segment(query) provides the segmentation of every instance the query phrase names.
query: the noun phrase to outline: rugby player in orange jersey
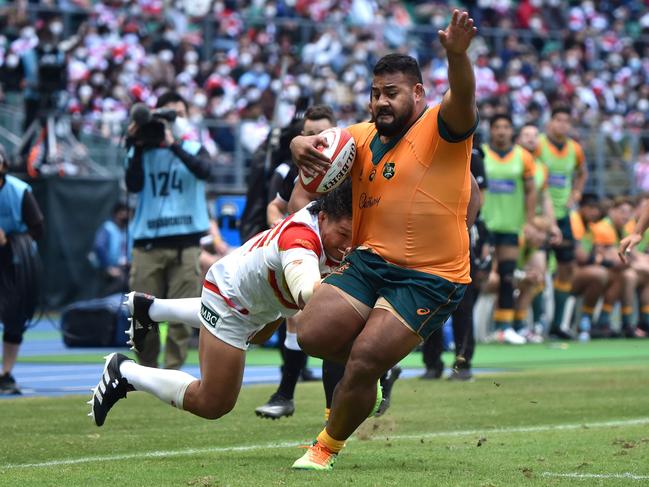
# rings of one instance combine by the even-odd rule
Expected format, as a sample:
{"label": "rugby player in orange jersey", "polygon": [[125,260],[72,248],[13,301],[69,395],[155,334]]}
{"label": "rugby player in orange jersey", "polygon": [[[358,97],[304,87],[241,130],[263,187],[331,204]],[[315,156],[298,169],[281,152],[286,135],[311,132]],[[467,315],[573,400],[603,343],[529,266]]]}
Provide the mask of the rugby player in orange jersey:
{"label": "rugby player in orange jersey", "polygon": [[[466,220],[471,188],[469,167],[473,133],[477,124],[473,67],[466,52],[477,31],[467,13],[454,10],[449,26],[438,34],[447,55],[449,88],[440,105],[427,108],[420,69],[415,59],[398,53],[385,56],[374,66],[370,106],[373,121],[347,127],[357,144],[357,154],[351,174],[353,198],[352,249],[339,268],[326,278],[306,307],[298,324],[298,340],[305,353],[346,363],[346,370],[336,389],[328,423],[315,442],[292,466],[299,469],[330,470],[345,441],[368,416],[375,402],[377,381],[382,374],[406,356],[429,335],[443,324],[459,303],[469,282],[469,239]],[[322,171],[331,162],[316,147],[327,142],[320,136],[294,138],[291,147],[295,162],[306,172]]]}

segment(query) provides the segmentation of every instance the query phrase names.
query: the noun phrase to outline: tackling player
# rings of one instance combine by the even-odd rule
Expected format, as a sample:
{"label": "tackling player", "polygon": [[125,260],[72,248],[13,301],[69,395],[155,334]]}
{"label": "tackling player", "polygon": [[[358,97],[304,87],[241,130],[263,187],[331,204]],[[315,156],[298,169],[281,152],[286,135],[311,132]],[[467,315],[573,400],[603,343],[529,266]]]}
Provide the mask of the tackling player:
{"label": "tackling player", "polygon": [[[252,238],[241,247],[213,265],[206,276],[201,297],[182,300],[154,300],[147,314],[154,320],[157,312],[175,310],[181,320],[194,326],[200,326],[199,359],[202,378],[198,379],[182,371],[164,370],[142,366],[118,353],[109,354],[99,383],[89,403],[93,406],[91,413],[97,426],[102,426],[111,407],[130,390],[142,390],[154,395],[168,404],[208,419],[216,419],[228,413],[235,405],[242,382],[246,348],[257,337],[261,343],[271,334],[282,319],[296,314],[309,300],[320,283],[321,275],[329,273],[341,260],[351,241],[351,194],[349,182],[344,184],[276,226]],[[140,347],[153,322],[133,320],[132,338],[135,349]]]}

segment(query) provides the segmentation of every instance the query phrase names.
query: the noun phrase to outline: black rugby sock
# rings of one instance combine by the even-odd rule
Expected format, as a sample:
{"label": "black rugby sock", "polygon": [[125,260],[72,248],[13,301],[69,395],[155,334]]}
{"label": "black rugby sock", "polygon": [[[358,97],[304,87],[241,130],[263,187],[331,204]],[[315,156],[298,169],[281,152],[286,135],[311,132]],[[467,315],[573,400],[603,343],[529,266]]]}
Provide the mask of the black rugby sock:
{"label": "black rugby sock", "polygon": [[277,393],[287,399],[293,399],[294,393],[301,371],[306,364],[307,359],[307,355],[300,350],[296,351],[297,350],[284,349],[284,364],[282,368],[282,378]]}
{"label": "black rugby sock", "polygon": [[335,388],[338,383],[343,377],[345,369],[344,365],[334,362],[323,360],[322,367],[322,378],[326,401],[326,408],[330,410]]}

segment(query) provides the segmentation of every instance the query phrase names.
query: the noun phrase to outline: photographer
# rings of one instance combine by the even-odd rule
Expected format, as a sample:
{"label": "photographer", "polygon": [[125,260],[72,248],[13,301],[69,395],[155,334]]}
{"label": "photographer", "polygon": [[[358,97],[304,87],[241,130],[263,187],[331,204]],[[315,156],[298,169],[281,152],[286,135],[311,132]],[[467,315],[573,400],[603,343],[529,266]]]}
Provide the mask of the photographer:
{"label": "photographer", "polygon": [[20,390],[11,372],[16,362],[19,349],[22,342],[26,323],[33,315],[38,297],[38,275],[39,263],[35,245],[32,239],[40,238],[43,232],[43,216],[28,184],[8,174],[8,162],[5,150],[0,145],[0,320],[3,326],[2,375],[0,375],[0,394],[20,394]]}
{"label": "photographer", "polygon": [[[201,279],[199,271],[200,238],[209,231],[209,223],[204,183],[211,173],[211,164],[206,151],[199,143],[183,139],[188,136],[187,104],[181,96],[174,92],[167,92],[159,97],[156,111],[149,113],[144,106],[134,107],[131,114],[132,120],[128,130],[126,184],[128,191],[139,195],[133,223],[133,253],[129,284],[131,289],[167,298],[197,297],[200,293]],[[164,364],[165,368],[179,369],[186,359],[192,329],[181,323],[170,323],[166,342]],[[148,335],[145,345],[137,355],[141,365],[156,367],[160,348],[160,337],[157,331]]]}
{"label": "photographer", "polygon": [[61,42],[60,35],[62,20],[53,17],[49,22],[41,24],[37,31],[38,40],[32,48],[27,50],[21,55],[20,62],[22,70],[22,82],[24,89],[23,93],[25,116],[23,123],[23,131],[27,131],[31,124],[38,118],[62,108],[61,96],[66,92],[67,83],[66,55],[81,44],[88,27],[83,23],[75,35]]}
{"label": "photographer", "polygon": [[37,117],[43,114],[46,109],[53,108],[53,102],[56,92],[65,88],[65,54],[59,47],[56,34],[51,29],[49,25],[44,25],[37,31],[38,42],[33,48],[28,50],[23,54],[21,59],[24,81],[24,104],[25,116],[23,124],[23,131],[26,131]]}

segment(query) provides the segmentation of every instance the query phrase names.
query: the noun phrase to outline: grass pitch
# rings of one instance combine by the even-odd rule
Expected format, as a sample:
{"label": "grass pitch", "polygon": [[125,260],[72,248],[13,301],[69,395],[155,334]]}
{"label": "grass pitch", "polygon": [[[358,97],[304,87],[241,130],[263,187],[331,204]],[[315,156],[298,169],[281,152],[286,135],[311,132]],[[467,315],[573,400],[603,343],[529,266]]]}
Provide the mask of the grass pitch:
{"label": "grass pitch", "polygon": [[478,348],[476,366],[515,367],[522,370],[479,375],[474,383],[452,383],[445,381],[400,380],[395,385],[392,407],[383,418],[368,420],[346,446],[332,472],[323,473],[292,471],[289,465],[304,452],[299,446],[312,440],[323,425],[323,392],[319,383],[298,384],[295,416],[275,422],[255,417],[254,408],[266,401],[274,386],[245,387],[233,413],[213,423],[172,408],[143,393],[131,393],[111,411],[103,428],[96,428],[87,416],[89,395],[47,399],[13,399],[0,401],[0,485],[100,486],[104,485],[135,486],[321,486],[342,485],[371,486],[523,486],[604,485],[608,486],[649,485],[649,341],[570,345],[568,350],[555,346]]}

